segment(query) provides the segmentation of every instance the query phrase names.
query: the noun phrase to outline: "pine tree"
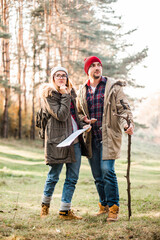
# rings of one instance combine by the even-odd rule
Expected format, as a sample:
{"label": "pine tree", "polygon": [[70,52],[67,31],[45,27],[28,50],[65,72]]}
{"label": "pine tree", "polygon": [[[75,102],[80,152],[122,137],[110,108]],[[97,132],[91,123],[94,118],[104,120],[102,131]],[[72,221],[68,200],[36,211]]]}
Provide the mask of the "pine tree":
{"label": "pine tree", "polygon": [[2,42],[2,64],[1,69],[2,67],[1,74],[2,74],[1,79],[1,84],[3,85],[5,92],[5,98],[4,107],[2,124],[1,129],[1,133],[2,137],[7,138],[8,138],[8,111],[10,92],[10,63],[9,44],[9,36],[10,38],[9,31],[9,1],[5,0],[3,1],[1,1],[2,16],[2,20],[1,27],[4,32],[1,32]]}
{"label": "pine tree", "polygon": [[18,113],[18,118],[19,122],[18,127],[18,134],[20,140],[22,137],[22,93],[21,88],[22,90],[21,83],[21,79],[22,73],[21,75],[22,69],[22,59],[21,59],[23,43],[23,0],[18,0],[18,19],[19,23],[18,34],[17,53],[18,51],[18,83],[20,88],[20,92],[19,90],[18,94],[19,108]]}

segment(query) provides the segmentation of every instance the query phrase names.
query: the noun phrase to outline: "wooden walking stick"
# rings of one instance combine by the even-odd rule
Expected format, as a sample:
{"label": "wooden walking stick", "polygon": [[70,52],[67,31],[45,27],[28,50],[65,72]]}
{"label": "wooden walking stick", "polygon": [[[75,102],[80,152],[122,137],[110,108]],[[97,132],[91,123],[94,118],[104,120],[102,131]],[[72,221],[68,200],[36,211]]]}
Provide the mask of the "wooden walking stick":
{"label": "wooden walking stick", "polygon": [[[131,135],[128,134],[128,156],[127,163],[128,161],[127,168],[127,173],[125,177],[126,177],[127,181],[127,186],[128,202],[128,220],[130,220],[131,214],[132,216],[131,209],[131,199],[130,184],[131,186],[130,178],[130,174],[131,158]],[[127,117],[125,117],[121,115],[114,113],[113,114],[113,115],[123,118],[127,121],[128,127],[129,129],[131,121],[130,120],[129,116],[127,113]]]}

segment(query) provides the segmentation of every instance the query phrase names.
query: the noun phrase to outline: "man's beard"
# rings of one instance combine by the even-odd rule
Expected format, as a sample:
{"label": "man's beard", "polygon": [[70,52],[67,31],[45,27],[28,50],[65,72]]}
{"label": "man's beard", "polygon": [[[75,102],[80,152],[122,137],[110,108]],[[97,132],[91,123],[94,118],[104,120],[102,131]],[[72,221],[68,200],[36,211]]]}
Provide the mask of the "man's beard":
{"label": "man's beard", "polygon": [[95,79],[99,79],[100,78],[100,74],[99,76],[93,75],[94,80]]}

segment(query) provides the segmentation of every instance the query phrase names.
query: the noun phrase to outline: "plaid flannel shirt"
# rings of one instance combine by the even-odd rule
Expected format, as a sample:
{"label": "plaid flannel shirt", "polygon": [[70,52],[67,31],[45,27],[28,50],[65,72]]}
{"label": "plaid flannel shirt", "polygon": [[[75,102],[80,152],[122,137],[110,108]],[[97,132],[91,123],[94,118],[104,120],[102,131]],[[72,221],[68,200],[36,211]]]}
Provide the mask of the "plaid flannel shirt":
{"label": "plaid flannel shirt", "polygon": [[[71,99],[70,112],[71,114],[76,123],[77,123],[76,115],[75,112],[75,108],[72,100]],[[77,125],[77,129],[79,129],[78,124]],[[72,132],[73,130],[73,125],[72,127]]]}
{"label": "plaid flannel shirt", "polygon": [[104,101],[104,96],[106,83],[107,79],[103,77],[101,77],[101,79],[98,85],[97,85],[94,94],[90,85],[90,81],[89,79],[86,85],[87,87],[87,93],[86,98],[87,96],[87,101],[90,118],[96,118],[97,120],[92,126],[92,133],[94,137],[95,137],[97,141],[102,141],[102,128],[101,130],[102,124],[103,109]]}

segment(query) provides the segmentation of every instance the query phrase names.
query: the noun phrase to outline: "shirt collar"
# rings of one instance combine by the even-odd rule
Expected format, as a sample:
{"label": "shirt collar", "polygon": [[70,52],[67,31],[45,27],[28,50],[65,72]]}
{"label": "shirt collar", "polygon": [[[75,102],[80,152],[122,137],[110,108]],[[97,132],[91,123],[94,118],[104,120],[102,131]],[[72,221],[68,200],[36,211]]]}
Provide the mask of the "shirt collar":
{"label": "shirt collar", "polygon": [[[101,82],[106,83],[106,78],[102,76],[101,77],[99,84]],[[90,79],[88,79],[86,84],[89,88],[90,84]]]}

